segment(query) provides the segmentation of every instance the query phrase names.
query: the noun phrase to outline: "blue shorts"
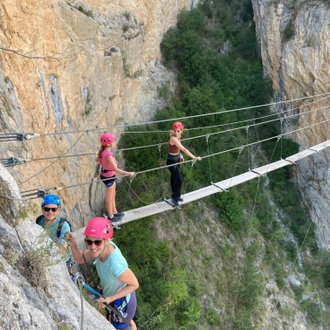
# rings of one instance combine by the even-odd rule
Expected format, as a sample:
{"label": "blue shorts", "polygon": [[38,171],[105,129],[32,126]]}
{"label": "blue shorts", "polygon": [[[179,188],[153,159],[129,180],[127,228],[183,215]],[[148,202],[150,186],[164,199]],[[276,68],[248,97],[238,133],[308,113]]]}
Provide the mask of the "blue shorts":
{"label": "blue shorts", "polygon": [[116,175],[115,175],[111,177],[105,177],[101,175],[100,176],[100,177],[102,181],[105,185],[107,188],[112,186],[114,183],[115,181],[116,183]]}
{"label": "blue shorts", "polygon": [[[128,303],[127,304],[126,298],[120,298],[111,303],[112,307],[116,308],[119,313],[123,315],[126,319],[126,320],[131,321],[133,318],[135,314],[137,307],[137,303],[135,291],[133,291],[130,295],[130,299]],[[124,322],[120,317],[111,311],[112,312],[107,311],[107,319],[108,317],[108,320],[111,313],[111,324],[117,329],[128,330],[132,328]]]}

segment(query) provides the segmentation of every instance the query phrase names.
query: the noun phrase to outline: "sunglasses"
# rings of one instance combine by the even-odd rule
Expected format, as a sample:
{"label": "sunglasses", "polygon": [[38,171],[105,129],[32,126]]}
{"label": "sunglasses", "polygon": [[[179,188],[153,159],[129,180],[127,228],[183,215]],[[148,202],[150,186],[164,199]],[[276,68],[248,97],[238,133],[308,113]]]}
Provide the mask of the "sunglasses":
{"label": "sunglasses", "polygon": [[101,245],[103,241],[104,240],[93,240],[85,239],[85,243],[89,246],[93,245],[94,244],[97,246],[101,246]]}
{"label": "sunglasses", "polygon": [[46,212],[52,211],[54,213],[60,208],[53,208],[45,207],[42,209]]}

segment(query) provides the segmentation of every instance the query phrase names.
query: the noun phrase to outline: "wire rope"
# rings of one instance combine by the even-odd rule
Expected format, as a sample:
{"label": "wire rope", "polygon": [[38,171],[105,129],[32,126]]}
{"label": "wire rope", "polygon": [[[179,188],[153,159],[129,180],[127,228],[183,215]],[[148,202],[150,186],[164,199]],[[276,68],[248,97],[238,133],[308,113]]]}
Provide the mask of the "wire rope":
{"label": "wire rope", "polygon": [[[190,116],[186,116],[174,118],[160,120],[143,122],[142,123],[138,123],[123,125],[115,125],[111,128],[119,128],[134,127],[138,126],[162,123],[175,121],[180,120],[197,118],[215,115],[220,114],[224,114],[241,111],[255,109],[263,107],[266,107],[293,102],[301,101],[312,98],[326,95],[330,95],[330,92],[326,92],[328,93],[317,94],[310,96],[277,102],[273,102],[265,104],[252,106],[233,109],[221,111],[218,111],[210,113],[196,115]],[[107,129],[107,126],[102,128],[88,129],[88,131],[101,131]],[[52,133],[48,133],[49,134],[43,134],[39,136],[53,135]],[[65,132],[68,133],[78,133],[83,131],[76,131],[74,132]],[[58,133],[53,133],[54,134],[60,134]]]}
{"label": "wire rope", "polygon": [[[121,125],[117,125],[109,126],[113,129],[123,129],[129,127],[133,127],[149,125],[174,121],[181,120],[197,118],[236,112],[247,110],[256,109],[264,107],[274,106],[282,104],[286,104],[291,102],[295,102],[307,100],[316,97],[321,97],[330,96],[330,92],[326,92],[328,93],[316,94],[309,96],[287,100],[276,102],[274,102],[258,105],[246,107],[232,109],[228,110],[224,110],[196,115],[179,117],[175,118],[166,119],[153,121],[149,121],[138,123]],[[88,131],[88,132],[99,131],[105,131],[110,127],[103,127],[101,128],[94,128],[81,130],[71,131],[66,131],[65,134],[76,134]],[[64,133],[55,132],[51,133],[36,134],[38,136],[52,136],[61,135]]]}
{"label": "wire rope", "polygon": [[[279,117],[279,113],[273,113],[262,116],[255,117],[234,122],[220,124],[200,127],[185,128],[185,131],[192,131],[196,130],[207,129],[223,127],[233,125],[238,125],[246,122],[250,122],[275,116]],[[160,133],[167,133],[170,131],[168,130],[157,130],[153,131],[147,130],[149,131],[125,131],[125,134],[141,134]],[[319,102],[320,102],[320,100],[316,100],[312,102],[307,104],[302,104],[302,105],[286,110],[291,112],[295,110],[301,110],[302,107],[306,107],[309,106],[314,103]],[[302,116],[306,113],[298,113],[300,114],[295,114],[288,116],[290,117],[294,117],[298,115]],[[330,97],[330,96],[326,96],[322,101]],[[323,108],[319,108],[317,110],[321,109]],[[327,107],[329,106],[325,106],[323,107]],[[175,120],[174,118],[173,121]]]}
{"label": "wire rope", "polygon": [[[277,118],[268,121],[252,124],[245,126],[235,128],[227,129],[227,130],[210,133],[205,134],[187,138],[184,138],[180,141],[189,141],[195,139],[204,138],[208,135],[209,136],[214,135],[223,134],[236,131],[254,127],[261,125],[268,124],[274,122],[283,120],[283,118]],[[82,154],[65,155],[37,158],[33,158],[22,161],[22,163],[35,161],[39,161],[63,158],[78,157],[94,155],[94,153],[80,153]],[[132,151],[147,148],[157,147],[162,146],[167,144],[167,142],[157,143],[148,145],[138,146],[126,148],[118,149],[115,152],[117,153],[125,151]],[[307,115],[310,113],[324,109],[330,106],[325,106],[320,108],[312,110],[304,113],[300,116]],[[295,114],[285,117],[288,119],[296,116]]]}
{"label": "wire rope", "polygon": [[82,290],[82,285],[83,279],[81,274],[79,273],[77,273],[74,280],[75,284],[78,286],[80,294],[81,306],[81,312],[80,329],[82,330],[84,329],[83,324],[84,326],[84,302]]}
{"label": "wire rope", "polygon": [[[310,128],[330,121],[330,119],[321,122],[317,123],[307,126],[288,132],[268,138],[256,141],[248,144],[244,146],[240,146],[225,150],[217,152],[212,154],[206,155],[202,157],[203,159],[211,157],[214,157],[225,153],[234,151],[238,151],[247,147],[252,146],[269,141],[274,140],[272,139],[277,139],[277,141],[283,137],[303,130],[306,129],[312,129]],[[53,188],[53,190],[61,190],[75,187],[80,186],[87,184],[92,184],[102,180],[92,180],[87,182],[63,187],[59,188]],[[165,166],[161,166],[154,168],[152,168],[136,172],[135,171],[135,176],[140,174],[147,173],[158,170],[164,169],[169,167],[169,165],[163,165]],[[170,165],[170,166],[174,166],[180,164],[195,162],[194,158],[183,162]],[[118,178],[122,177],[126,177],[124,176],[119,176]],[[27,180],[23,181],[26,182]]]}
{"label": "wire rope", "polygon": [[[246,147],[269,141],[276,138],[278,139],[278,138],[289,135],[295,133],[296,133],[305,129],[310,129],[315,126],[326,123],[330,121],[330,119],[327,119],[327,120],[306,126],[289,132],[283,133],[279,135],[272,136],[272,137],[256,141],[244,146],[245,147]],[[223,154],[221,153],[228,152],[238,150],[242,147],[241,146],[239,147],[235,147],[231,149],[225,150],[227,151],[222,151],[209,155],[203,156],[203,158],[212,157],[216,155]]]}
{"label": "wire rope", "polygon": [[[62,157],[60,158],[59,158],[54,162],[43,169],[28,179],[25,180],[19,184],[19,186],[23,185],[26,182],[37,176],[52,166],[56,163],[62,158],[64,158]],[[78,138],[74,144],[64,153],[64,155],[74,148],[74,147],[79,141],[85,133],[82,133]]]}
{"label": "wire rope", "polygon": [[[148,202],[144,200],[142,200],[138,194],[134,190],[129,182],[128,183],[125,177],[124,179],[129,187],[129,188],[136,198],[142,203],[146,205],[150,205],[156,203],[160,201],[165,197],[168,190],[168,185],[164,183],[163,183],[166,187],[163,191],[162,196],[156,200],[152,202]],[[158,145],[160,161],[160,163],[162,159],[161,154],[161,144]],[[164,171],[161,171],[162,180],[160,181],[164,182]]]}
{"label": "wire rope", "polygon": [[[208,158],[209,174],[209,179],[212,184],[212,176],[211,165],[211,161],[210,157]],[[205,138],[206,138],[207,148],[207,154],[209,155],[210,153],[209,139],[209,135],[207,134]]]}
{"label": "wire rope", "polygon": [[[248,167],[249,171],[251,169],[250,162],[250,147],[247,147],[248,156],[247,154],[248,162]],[[249,143],[249,126],[247,126],[246,129],[246,145],[250,144]]]}

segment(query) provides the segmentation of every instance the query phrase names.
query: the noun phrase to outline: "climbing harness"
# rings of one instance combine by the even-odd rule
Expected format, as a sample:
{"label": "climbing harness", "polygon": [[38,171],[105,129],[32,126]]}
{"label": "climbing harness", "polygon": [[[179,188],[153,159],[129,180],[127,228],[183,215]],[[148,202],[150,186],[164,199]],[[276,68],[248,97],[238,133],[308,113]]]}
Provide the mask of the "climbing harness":
{"label": "climbing harness", "polygon": [[[101,293],[91,287],[87,284],[85,282],[83,275],[79,272],[78,272],[71,278],[74,282],[79,288],[80,292],[81,304],[81,311],[82,309],[81,318],[81,329],[83,329],[83,316],[84,318],[83,301],[82,288],[88,289],[87,290],[98,298],[101,297]],[[121,320],[132,328],[131,322],[124,317],[117,309],[108,304],[105,308],[110,312],[112,312],[118,316]]]}

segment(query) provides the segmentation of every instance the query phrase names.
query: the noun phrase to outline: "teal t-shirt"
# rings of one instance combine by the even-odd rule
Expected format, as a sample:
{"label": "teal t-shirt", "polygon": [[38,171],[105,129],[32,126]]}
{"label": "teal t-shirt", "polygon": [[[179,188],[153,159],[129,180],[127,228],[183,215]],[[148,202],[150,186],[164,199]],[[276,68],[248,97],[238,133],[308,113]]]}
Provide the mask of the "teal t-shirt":
{"label": "teal t-shirt", "polygon": [[[45,219],[43,216],[38,224],[43,227],[49,236],[51,238],[58,243],[62,244],[66,242],[64,238],[66,233],[70,232],[70,228],[69,224],[65,221],[62,226],[59,238],[57,235],[57,230],[60,222],[60,218],[58,215],[56,221],[50,226],[46,228],[45,227]],[[71,258],[67,250],[67,252],[65,257],[67,262]]]}
{"label": "teal t-shirt", "polygon": [[[122,254],[120,250],[116,245],[116,244],[110,241],[109,244],[113,245],[115,249],[109,256],[106,261],[102,262],[99,258],[96,258],[95,263],[98,275],[99,275],[103,295],[105,298],[110,296],[117,292],[121,289],[127,285],[121,281],[117,278],[128,268],[128,264],[126,260]],[[127,297],[127,303],[129,302],[130,294]]]}

